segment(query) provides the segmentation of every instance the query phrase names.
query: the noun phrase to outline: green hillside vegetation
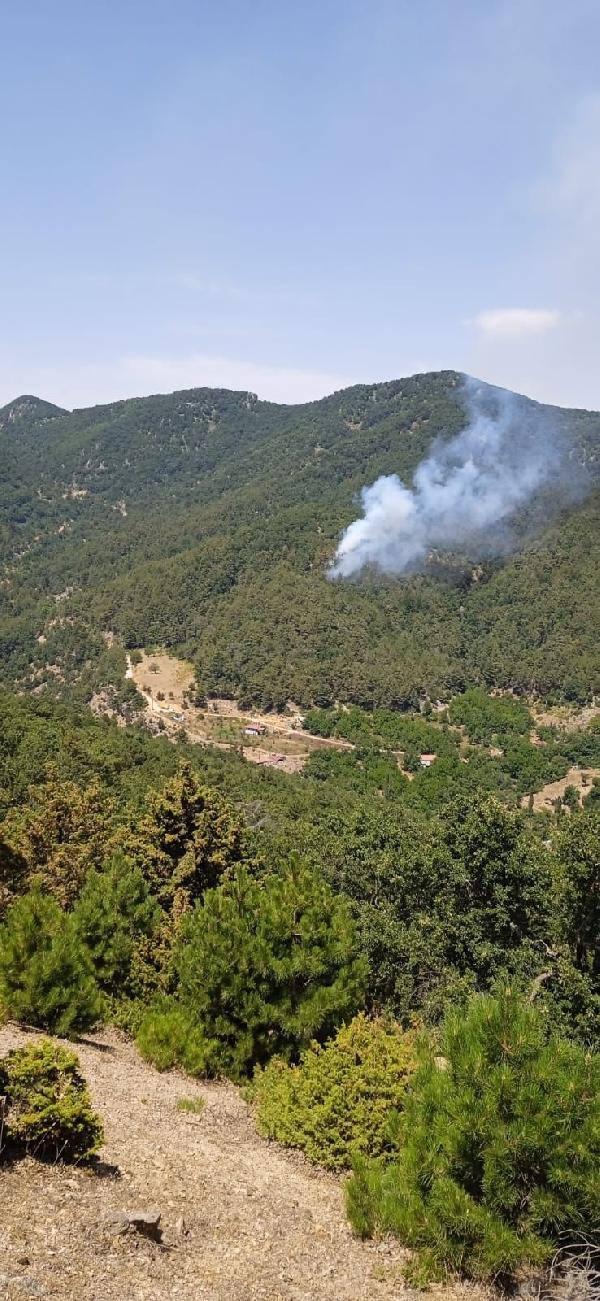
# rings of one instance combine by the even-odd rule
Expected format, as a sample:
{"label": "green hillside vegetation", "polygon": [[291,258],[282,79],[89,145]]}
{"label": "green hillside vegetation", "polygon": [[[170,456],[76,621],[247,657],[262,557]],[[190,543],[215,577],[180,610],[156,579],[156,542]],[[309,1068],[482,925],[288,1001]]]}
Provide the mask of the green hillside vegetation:
{"label": "green hillside vegetation", "polygon": [[[581,812],[535,816],[501,805],[495,793],[434,779],[438,761],[410,782],[395,768],[401,787],[375,792],[373,785],[264,771],[232,755],[151,737],[141,730],[126,729],[57,703],[0,695],[0,912],[28,898],[35,913],[35,890],[57,900],[63,911],[49,913],[25,947],[17,937],[29,923],[17,913],[12,943],[16,957],[7,978],[28,998],[30,974],[20,975],[32,942],[42,971],[64,958],[74,971],[81,942],[94,963],[97,983],[108,1002],[144,1000],[156,991],[172,992],[171,951],[180,919],[240,869],[254,878],[293,871],[297,860],[349,903],[361,952],[370,964],[365,1004],[387,1009],[407,1025],[415,1012],[435,1023],[448,1005],[471,991],[488,989],[503,973],[526,985],[542,971],[550,973],[541,990],[557,1024],[590,1043],[598,1032],[600,1001],[593,942],[598,805],[592,786]],[[422,783],[422,798],[405,798]]]}
{"label": "green hillside vegetation", "polygon": [[[600,684],[594,613],[597,609],[598,495],[559,517],[552,515],[550,497],[533,503],[516,524],[522,547],[516,555],[474,567],[466,556],[445,557],[435,573],[395,580],[371,574],[356,582],[329,582],[325,572],[341,530],[356,514],[356,493],[381,473],[396,472],[408,480],[434,438],[454,435],[465,423],[459,375],[443,372],[372,386],[357,386],[317,402],[289,408],[260,401],[250,394],[215,390],[193,390],[68,413],[27,397],[0,411],[0,451],[3,463],[0,538],[0,661],[5,682],[63,693],[68,687],[85,700],[100,686],[123,691],[122,651],[106,649],[101,633],[111,629],[126,646],[165,644],[194,660],[202,688],[269,708],[292,699],[307,707],[343,700],[369,708],[403,709],[426,697],[443,699],[478,683],[576,700],[587,698]],[[574,463],[596,464],[600,419],[595,413],[551,411],[550,416],[568,432],[575,446]]]}
{"label": "green hillside vegetation", "polygon": [[[410,806],[392,789],[380,795],[306,777],[262,772],[233,754],[214,752],[128,729],[49,699],[0,695],[0,1014],[72,1039],[109,1020],[137,1037],[139,1050],[155,1067],[249,1082],[260,1129],[334,1169],[359,1159],[349,1193],[349,1215],[357,1233],[389,1229],[420,1252],[412,1273],[421,1280],[454,1269],[486,1277],[550,1258],[563,1228],[591,1232],[595,1196],[591,1082],[596,1078],[600,1027],[600,969],[598,964],[600,821],[597,802],[540,817],[509,807],[487,792],[452,790],[423,808]],[[9,1138],[33,1151],[92,1153],[101,1135],[78,1076],[68,1096],[55,1097],[76,1060],[51,1048],[25,1063],[17,1094],[10,1078]],[[443,723],[436,725],[456,748],[458,733]],[[423,1033],[415,1071],[415,1021]],[[473,728],[490,708],[479,699]],[[422,1182],[433,1161],[436,1183]]]}
{"label": "green hillside vegetation", "polygon": [[[355,706],[328,710],[311,708],[304,717],[304,728],[316,736],[349,740],[355,749],[316,751],[309,756],[304,775],[311,780],[385,798],[401,800],[405,805],[425,810],[434,808],[453,796],[477,791],[494,793],[511,803],[565,776],[571,764],[594,768],[600,763],[600,728],[596,719],[586,729],[572,731],[549,728],[538,729],[534,745],[534,719],[523,701],[509,696],[491,696],[478,687],[452,698],[447,710],[422,714],[399,713],[381,708],[368,713]],[[430,767],[422,767],[421,754],[436,756]]]}
{"label": "green hillside vegetation", "polygon": [[[428,573],[392,581],[370,573],[355,582],[330,582],[325,574],[340,532],[356,513],[359,488],[392,470],[408,480],[435,437],[452,435],[464,425],[460,377],[447,371],[373,387],[361,386],[300,407],[274,406],[245,393],[197,390],[70,413],[28,396],[0,411],[0,668],[0,1016],[75,1039],[107,1022],[121,1027],[156,1068],[243,1082],[260,1130],[334,1170],[354,1165],[347,1206],[355,1233],[394,1232],[414,1251],[412,1278],[419,1283],[455,1271],[492,1280],[546,1264],[568,1234],[590,1235],[597,1201],[597,1080],[600,1033],[600,786],[590,770],[541,814],[532,795],[570,771],[600,768],[600,722],[591,710],[539,710],[536,702],[587,704],[599,690],[597,492],[558,514],[542,493],[515,522],[519,550],[481,564],[464,555],[440,556]],[[197,697],[227,694],[248,708],[303,707],[305,733],[335,742],[312,750],[303,771],[289,774],[246,761],[234,728],[228,750],[191,744],[184,733],[151,735],[134,682],[126,678],[127,650],[168,647],[194,664]],[[16,1152],[90,1157],[102,1139],[75,1057],[47,1043],[0,1061],[0,1092],[8,1096],[8,1136]],[[586,412],[552,412],[573,443],[573,467],[596,464],[600,417]]]}

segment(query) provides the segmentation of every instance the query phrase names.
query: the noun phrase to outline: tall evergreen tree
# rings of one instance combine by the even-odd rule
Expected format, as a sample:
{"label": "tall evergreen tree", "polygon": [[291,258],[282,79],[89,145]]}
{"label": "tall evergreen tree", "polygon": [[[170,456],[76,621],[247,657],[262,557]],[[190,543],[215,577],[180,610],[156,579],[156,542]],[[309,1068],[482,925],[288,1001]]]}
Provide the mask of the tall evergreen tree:
{"label": "tall evergreen tree", "polygon": [[95,980],[91,960],[76,931],[70,916],[65,914],[53,898],[35,890],[17,900],[8,911],[5,924],[0,928],[0,1004],[11,1017],[60,1035],[70,1036],[93,1025],[101,1015],[102,1003]]}

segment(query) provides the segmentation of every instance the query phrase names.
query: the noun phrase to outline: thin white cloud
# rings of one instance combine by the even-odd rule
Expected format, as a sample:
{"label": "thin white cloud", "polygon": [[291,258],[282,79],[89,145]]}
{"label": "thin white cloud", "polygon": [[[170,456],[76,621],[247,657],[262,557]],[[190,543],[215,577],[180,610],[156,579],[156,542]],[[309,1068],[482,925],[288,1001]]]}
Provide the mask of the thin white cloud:
{"label": "thin white cloud", "polygon": [[556,327],[560,320],[560,312],[555,309],[531,308],[500,308],[484,310],[474,318],[474,324],[481,333],[488,338],[507,339],[514,339],[543,334]]}
{"label": "thin white cloud", "polygon": [[458,368],[543,401],[568,406],[600,410],[600,380],[597,363],[600,346],[600,115],[600,92],[583,95],[562,113],[560,130],[548,144],[548,154],[538,178],[534,178],[528,192],[530,211],[538,223],[539,236],[533,269],[536,283],[545,283],[544,299],[559,310],[559,319],[536,331],[511,333],[501,328],[484,329],[480,318],[470,321],[470,344]]}

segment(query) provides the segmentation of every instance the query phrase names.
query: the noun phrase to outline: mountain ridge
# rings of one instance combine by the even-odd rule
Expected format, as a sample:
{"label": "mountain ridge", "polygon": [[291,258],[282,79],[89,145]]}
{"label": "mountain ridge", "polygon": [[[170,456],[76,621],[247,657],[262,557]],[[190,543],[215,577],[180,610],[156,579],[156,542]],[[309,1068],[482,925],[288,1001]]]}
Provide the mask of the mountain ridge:
{"label": "mountain ridge", "polygon": [[[243,390],[194,389],[67,412],[55,407],[52,419],[21,417],[18,440],[3,430],[2,443],[7,472],[0,495],[1,533],[0,643],[6,683],[24,689],[89,692],[98,667],[105,659],[102,633],[110,629],[124,646],[165,644],[193,659],[205,688],[264,705],[336,699],[398,705],[449,692],[468,682],[548,693],[569,689],[588,697],[600,681],[595,640],[586,624],[597,600],[593,576],[598,534],[595,496],[559,517],[524,521],[521,551],[476,568],[467,557],[448,557],[435,572],[393,581],[372,573],[357,583],[329,583],[325,573],[341,532],[355,515],[357,491],[380,475],[396,473],[407,483],[436,438],[450,439],[466,421],[459,372],[445,370],[373,385],[356,385],[306,404],[270,404]],[[600,414],[548,407],[595,473],[600,443]]]}
{"label": "mountain ridge", "polygon": [[183,398],[199,395],[227,395],[251,400],[253,404],[288,410],[299,410],[327,403],[337,397],[359,391],[392,388],[404,383],[434,376],[451,377],[458,381],[466,379],[478,385],[499,391],[509,392],[514,396],[552,412],[565,412],[596,416],[599,412],[593,407],[570,407],[564,404],[545,402],[519,390],[510,390],[475,376],[449,368],[436,371],[416,371],[407,376],[375,381],[359,381],[318,397],[300,402],[280,402],[262,397],[252,390],[231,388],[226,386],[214,386],[198,385],[174,390],[135,394],[105,402],[70,408],[58,406],[50,400],[33,394],[21,394],[0,407],[0,417],[11,408],[25,402],[53,408],[57,414],[79,416],[94,411],[109,411],[130,404],[164,399]]}

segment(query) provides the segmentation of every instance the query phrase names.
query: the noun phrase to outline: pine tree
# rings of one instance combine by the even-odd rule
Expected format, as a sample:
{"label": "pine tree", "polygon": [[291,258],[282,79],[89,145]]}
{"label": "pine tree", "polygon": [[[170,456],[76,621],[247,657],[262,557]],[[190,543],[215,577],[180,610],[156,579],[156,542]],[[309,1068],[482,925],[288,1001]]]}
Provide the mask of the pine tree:
{"label": "pine tree", "polygon": [[78,935],[70,917],[63,912],[53,898],[35,890],[18,899],[8,911],[5,925],[0,928],[0,1003],[10,1017],[67,1037],[92,1026],[101,1014],[102,1004],[94,977],[91,960]]}
{"label": "pine tree", "polygon": [[7,844],[4,840],[0,838],[0,920],[3,916],[5,911],[17,894],[23,890],[27,877],[28,868],[27,863],[23,856]]}
{"label": "pine tree", "polygon": [[411,1094],[397,1130],[397,1157],[390,1164],[359,1162],[346,1194],[352,1227],[365,1237],[377,1228],[394,1233],[420,1253],[413,1276],[421,1281],[442,1276],[447,1269],[483,1278],[509,1274],[523,1264],[540,1265],[552,1255],[559,1233],[593,1231],[600,1195],[600,1059],[565,1040],[549,1036],[543,1014],[510,992],[498,997],[476,996],[465,1012],[448,1014],[443,1027],[440,1058],[431,1039],[423,1043]]}
{"label": "pine tree", "polygon": [[220,887],[208,892],[182,927],[182,941],[175,962],[179,983],[178,997],[206,1038],[218,1045],[214,1067],[237,1078],[277,1053],[288,1060],[296,1058],[300,1049],[314,1039],[325,1039],[358,1009],[366,977],[366,963],[359,953],[348,904],[335,895],[319,876],[296,864],[286,871],[257,881],[242,866]]}
{"label": "pine tree", "polygon": [[99,986],[107,993],[121,996],[126,993],[135,951],[142,938],[152,934],[161,915],[157,903],[151,898],[141,870],[132,866],[123,856],[115,855],[102,870],[90,872],[73,913],[73,922],[77,933],[91,957]]}
{"label": "pine tree", "polygon": [[38,787],[32,788],[27,806],[11,811],[4,824],[3,833],[11,847],[26,861],[28,886],[36,884],[53,895],[63,907],[71,906],[76,899],[89,868],[100,866],[104,857],[111,824],[112,806],[98,783],[83,788],[74,782],[61,780],[52,770],[49,779]]}
{"label": "pine tree", "polygon": [[215,886],[225,871],[240,861],[243,855],[243,828],[234,813],[219,795],[203,786],[188,764],[182,764],[179,773],[168,781],[160,791],[151,791],[147,797],[145,812],[118,841],[118,845],[136,866],[140,867],[163,907],[170,908],[177,894],[189,903],[201,898],[205,890]]}

